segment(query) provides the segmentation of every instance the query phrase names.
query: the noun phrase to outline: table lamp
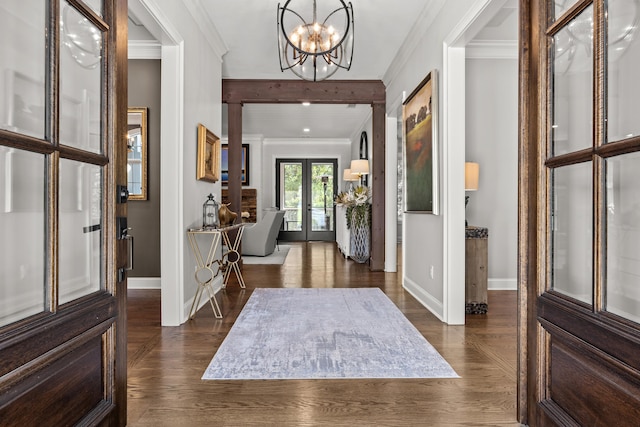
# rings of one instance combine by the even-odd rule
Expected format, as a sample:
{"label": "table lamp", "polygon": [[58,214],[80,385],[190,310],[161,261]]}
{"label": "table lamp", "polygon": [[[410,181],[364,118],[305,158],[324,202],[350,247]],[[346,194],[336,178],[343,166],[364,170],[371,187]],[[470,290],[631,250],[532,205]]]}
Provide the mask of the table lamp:
{"label": "table lamp", "polygon": [[[465,162],[465,191],[478,191],[479,175],[479,164],[472,162]],[[469,196],[465,194],[465,211],[468,204]],[[465,218],[465,226],[469,225]]]}

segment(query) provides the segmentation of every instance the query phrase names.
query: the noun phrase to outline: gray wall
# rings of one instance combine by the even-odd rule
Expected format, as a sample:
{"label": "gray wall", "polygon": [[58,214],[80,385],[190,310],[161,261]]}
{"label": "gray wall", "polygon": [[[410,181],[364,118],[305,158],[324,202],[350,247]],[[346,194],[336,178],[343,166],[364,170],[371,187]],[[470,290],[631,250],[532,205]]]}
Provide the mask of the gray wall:
{"label": "gray wall", "polygon": [[128,106],[133,107],[148,107],[148,201],[134,200],[128,202],[128,224],[135,239],[134,252],[134,270],[129,273],[130,277],[161,277],[160,258],[160,140],[161,60],[129,60],[129,79]]}
{"label": "gray wall", "polygon": [[479,190],[465,193],[471,197],[465,214],[470,225],[489,227],[489,264],[488,269],[489,287],[493,289],[516,288],[517,266],[517,212],[518,116],[518,64],[517,59],[466,59],[466,137],[465,160],[480,163]]}

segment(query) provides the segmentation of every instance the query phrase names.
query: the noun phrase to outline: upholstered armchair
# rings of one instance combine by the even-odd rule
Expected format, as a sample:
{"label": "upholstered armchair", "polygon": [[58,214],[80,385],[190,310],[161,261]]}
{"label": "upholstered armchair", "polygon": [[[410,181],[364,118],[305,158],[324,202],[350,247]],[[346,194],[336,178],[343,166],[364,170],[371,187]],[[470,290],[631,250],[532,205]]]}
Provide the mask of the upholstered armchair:
{"label": "upholstered armchair", "polygon": [[275,250],[278,234],[283,221],[285,211],[267,211],[263,217],[262,220],[251,226],[245,226],[242,239],[242,255],[262,256],[266,256],[270,254]]}

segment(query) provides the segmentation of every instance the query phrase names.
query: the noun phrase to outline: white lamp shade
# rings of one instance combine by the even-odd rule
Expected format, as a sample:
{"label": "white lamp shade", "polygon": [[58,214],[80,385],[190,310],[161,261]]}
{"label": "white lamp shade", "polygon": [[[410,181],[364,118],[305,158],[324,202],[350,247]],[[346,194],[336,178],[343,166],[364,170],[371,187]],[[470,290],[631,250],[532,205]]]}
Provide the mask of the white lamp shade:
{"label": "white lamp shade", "polygon": [[358,181],[359,179],[357,175],[353,174],[352,174],[350,169],[344,169],[343,176],[343,180],[346,181]]}
{"label": "white lamp shade", "polygon": [[479,164],[472,162],[465,162],[465,191],[474,191],[478,190],[479,176]]}
{"label": "white lamp shade", "polygon": [[367,159],[359,159],[357,160],[352,160],[351,163],[350,167],[351,173],[360,176],[369,174],[369,163]]}

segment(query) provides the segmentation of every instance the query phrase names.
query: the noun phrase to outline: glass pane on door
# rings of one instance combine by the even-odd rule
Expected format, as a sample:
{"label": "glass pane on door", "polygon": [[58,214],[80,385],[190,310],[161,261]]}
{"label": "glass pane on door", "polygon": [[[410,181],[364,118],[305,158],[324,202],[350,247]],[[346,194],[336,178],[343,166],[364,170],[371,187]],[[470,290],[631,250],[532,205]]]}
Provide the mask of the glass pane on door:
{"label": "glass pane on door", "polygon": [[577,1],[578,0],[555,0],[554,3],[554,7],[555,17],[556,19],[560,17],[574,5]]}
{"label": "glass pane on door", "polygon": [[285,211],[284,222],[284,231],[302,231],[303,223],[302,198],[303,198],[303,177],[302,173],[303,169],[301,162],[282,162],[280,165],[281,169],[280,180],[281,192],[280,197],[281,209]]}
{"label": "glass pane on door", "polygon": [[0,208],[0,255],[0,327],[44,311],[45,307],[45,245],[47,241],[45,234],[45,155],[33,153],[0,146]]}
{"label": "glass pane on door", "polygon": [[60,162],[59,213],[59,303],[62,304],[101,289],[101,248],[102,226],[102,167],[63,159]]}
{"label": "glass pane on door", "polygon": [[60,143],[66,145],[95,153],[101,153],[101,92],[102,72],[101,72],[103,37],[101,30],[92,23],[67,2],[61,2],[61,24],[60,35],[62,43],[60,58],[60,101],[59,135]]}
{"label": "glass pane on door", "polygon": [[611,158],[606,161],[607,242],[606,259],[606,310],[610,312],[634,321],[640,323],[640,262],[640,189],[637,184],[640,180],[640,153],[634,153]]}
{"label": "glass pane on door", "polygon": [[311,166],[311,223],[312,231],[334,231],[333,203],[334,197],[333,189],[334,187],[334,172],[332,163],[317,163],[313,162]]}
{"label": "glass pane on door", "polygon": [[95,13],[102,17],[103,16],[102,14],[103,4],[102,0],[83,0],[85,4],[89,6]]}
{"label": "glass pane on door", "polygon": [[41,0],[1,1],[0,4],[0,70],[0,128],[38,138],[44,138],[45,128],[45,48],[46,44],[45,33],[45,3]]}
{"label": "glass pane on door", "polygon": [[640,123],[637,119],[637,101],[640,97],[640,87],[637,83],[637,65],[640,61],[640,45],[637,41],[638,35],[638,29],[637,22],[640,17],[640,4],[635,0],[611,0],[607,2],[608,8],[607,20],[608,28],[608,63],[607,74],[608,88],[607,99],[608,103],[607,118],[607,142],[612,142],[640,135]]}
{"label": "glass pane on door", "polygon": [[588,304],[592,304],[592,205],[592,173],[591,162],[552,169],[551,245],[552,249],[552,289]]}
{"label": "glass pane on door", "polygon": [[552,108],[553,112],[552,135],[552,157],[592,147],[593,77],[593,60],[592,35],[593,6],[589,6],[568,25],[558,32],[553,39],[553,100]]}

